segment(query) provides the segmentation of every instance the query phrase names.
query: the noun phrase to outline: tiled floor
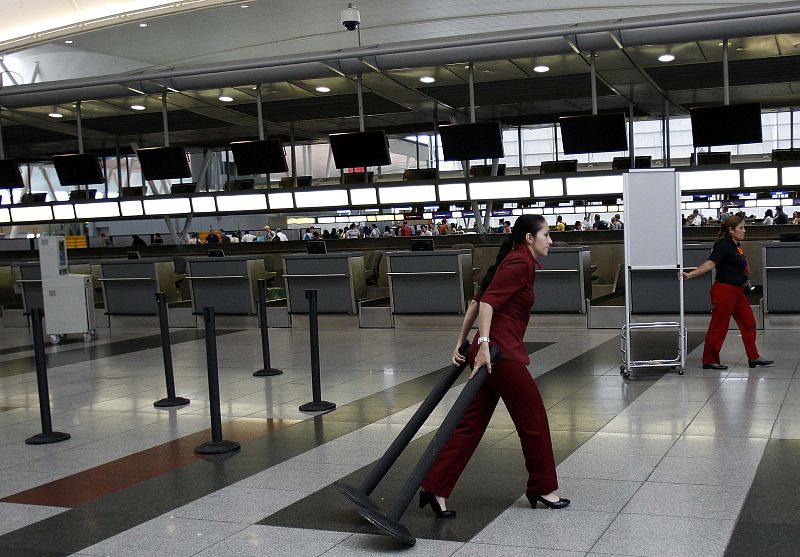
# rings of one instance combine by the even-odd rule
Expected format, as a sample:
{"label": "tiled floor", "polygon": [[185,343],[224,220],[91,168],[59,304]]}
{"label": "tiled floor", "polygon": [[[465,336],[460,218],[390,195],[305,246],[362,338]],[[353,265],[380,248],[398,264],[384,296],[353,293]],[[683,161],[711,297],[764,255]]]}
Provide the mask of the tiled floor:
{"label": "tiled floor", "polygon": [[[39,410],[31,349],[24,329],[5,329],[0,337],[0,556],[64,555],[119,556],[318,556],[403,554],[433,556],[571,556],[798,555],[800,515],[796,497],[800,482],[800,420],[799,331],[761,331],[758,340],[762,352],[777,361],[773,368],[749,370],[738,334],[730,333],[721,357],[732,369],[718,372],[699,369],[702,332],[692,334],[688,368],[683,376],[657,370],[636,372],[628,382],[620,378],[617,331],[530,329],[531,368],[548,408],[561,493],[574,501],[566,511],[532,510],[523,496],[525,477],[517,436],[502,404],[449,502],[459,513],[454,520],[439,520],[411,505],[402,520],[419,539],[412,548],[375,533],[331,484],[338,480],[358,484],[396,436],[443,373],[456,331],[437,329],[360,330],[347,328],[321,332],[322,398],[339,405],[336,411],[317,417],[297,410],[312,398],[307,330],[271,329],[272,365],[286,372],[273,378],[253,378],[252,372],[262,366],[257,330],[224,330],[218,339],[223,436],[243,443],[239,454],[203,460],[195,456],[191,447],[211,438],[204,340],[197,331],[175,331],[172,346],[177,394],[191,399],[189,406],[167,410],[152,407],[166,393],[157,330],[104,330],[92,346],[74,342],[47,347],[54,429],[71,433],[70,441],[48,446],[25,446],[24,439],[39,432]],[[462,387],[456,384],[372,495],[387,509]]]}

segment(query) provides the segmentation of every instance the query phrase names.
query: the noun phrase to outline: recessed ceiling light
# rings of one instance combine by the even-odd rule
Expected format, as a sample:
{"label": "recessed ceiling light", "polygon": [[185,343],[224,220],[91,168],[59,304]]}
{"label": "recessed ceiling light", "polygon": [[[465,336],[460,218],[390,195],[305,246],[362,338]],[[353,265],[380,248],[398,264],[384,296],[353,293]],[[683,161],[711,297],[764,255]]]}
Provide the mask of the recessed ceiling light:
{"label": "recessed ceiling light", "polygon": [[140,22],[139,27],[144,28],[148,27],[148,24],[146,23],[141,23]]}
{"label": "recessed ceiling light", "polygon": [[492,73],[492,70],[488,69],[484,69],[483,71],[482,69],[482,73]]}
{"label": "recessed ceiling light", "polygon": [[240,6],[241,8],[246,9],[244,8],[249,8],[249,5],[244,4]]}
{"label": "recessed ceiling light", "polygon": [[67,44],[73,44],[74,41],[72,40],[65,40],[64,43]]}
{"label": "recessed ceiling light", "polygon": [[56,112],[52,112],[48,114],[49,117],[54,118],[63,118],[63,114],[61,114]]}
{"label": "recessed ceiling light", "polygon": [[550,70],[549,66],[545,65],[538,65],[533,68],[534,72],[539,73],[545,73],[549,71]]}
{"label": "recessed ceiling light", "polygon": [[222,102],[231,102],[234,100],[233,97],[227,96],[220,96],[218,99]]}
{"label": "recessed ceiling light", "polygon": [[737,47],[735,50],[739,52],[745,51],[748,50],[744,47]]}
{"label": "recessed ceiling light", "polygon": [[142,105],[135,104],[130,106],[131,109],[137,111],[142,111],[146,109],[146,107]]}
{"label": "recessed ceiling light", "polygon": [[663,54],[658,57],[659,62],[670,62],[674,60],[675,60],[675,56],[671,54]]}
{"label": "recessed ceiling light", "polygon": [[434,77],[428,76],[424,76],[419,79],[422,83],[427,83],[425,84],[433,83],[436,81]]}
{"label": "recessed ceiling light", "polygon": [[322,93],[327,93],[331,91],[332,90],[328,87],[324,86],[319,86],[315,88],[316,91]]}

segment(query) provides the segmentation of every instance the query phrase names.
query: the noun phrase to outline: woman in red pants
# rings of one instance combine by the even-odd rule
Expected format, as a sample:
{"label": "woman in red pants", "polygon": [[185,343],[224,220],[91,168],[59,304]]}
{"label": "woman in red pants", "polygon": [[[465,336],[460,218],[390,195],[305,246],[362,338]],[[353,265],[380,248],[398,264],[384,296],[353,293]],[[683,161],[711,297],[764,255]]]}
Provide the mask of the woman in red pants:
{"label": "woman in red pants", "polygon": [[728,330],[730,318],[733,317],[741,332],[750,368],[772,365],[774,362],[761,357],[755,342],[756,334],[756,322],[744,290],[750,286],[748,278],[750,268],[741,246],[745,236],[745,222],[741,216],[731,216],[723,222],[717,239],[708,260],[691,272],[683,272],[680,276],[688,279],[703,275],[716,267],[716,277],[711,289],[712,314],[705,341],[703,360],[703,369],[724,370],[728,367],[720,363],[720,352]]}
{"label": "woman in red pants", "polygon": [[[453,355],[453,364],[462,364],[464,360],[457,348],[464,342],[477,316],[479,333],[473,341],[470,357],[473,376],[480,367],[486,365],[489,375],[422,484],[420,495],[420,508],[429,504],[438,517],[453,517],[455,512],[446,509],[445,501],[475,450],[488,424],[499,399],[503,400],[519,434],[529,477],[525,494],[534,509],[539,502],[552,509],[566,508],[570,501],[556,495],[557,481],[547,415],[538,389],[527,367],[530,361],[523,340],[534,299],[533,283],[537,257],[547,256],[551,241],[546,220],[538,215],[523,215],[518,218],[511,233],[501,245],[495,264],[488,270],[479,290],[468,308]],[[490,361],[489,345],[500,347],[501,357],[492,368]]]}

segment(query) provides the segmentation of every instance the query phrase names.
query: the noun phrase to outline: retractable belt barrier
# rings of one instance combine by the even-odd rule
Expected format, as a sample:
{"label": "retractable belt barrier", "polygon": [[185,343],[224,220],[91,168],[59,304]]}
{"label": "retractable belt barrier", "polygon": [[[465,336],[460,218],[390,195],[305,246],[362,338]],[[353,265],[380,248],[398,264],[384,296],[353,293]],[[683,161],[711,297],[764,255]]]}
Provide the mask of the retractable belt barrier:
{"label": "retractable belt barrier", "polygon": [[321,400],[320,362],[319,353],[319,339],[317,290],[313,289],[305,289],[305,296],[309,303],[309,322],[311,361],[312,375],[312,401],[299,406],[299,410],[303,412],[317,412],[334,410],[337,404],[330,402]]}
{"label": "retractable belt barrier", "polygon": [[280,375],[283,371],[271,366],[270,348],[269,345],[267,313],[266,300],[266,279],[260,279],[257,281],[258,289],[258,302],[259,322],[261,337],[263,363],[263,367],[253,373],[253,376],[260,377],[264,377]]}
{"label": "retractable belt barrier", "polygon": [[167,397],[154,402],[154,406],[158,408],[165,408],[181,406],[189,404],[190,400],[186,398],[176,396],[174,378],[168,318],[168,308],[165,295],[162,291],[155,294],[157,304],[159,319],[162,350],[165,372],[165,378],[167,393]]}

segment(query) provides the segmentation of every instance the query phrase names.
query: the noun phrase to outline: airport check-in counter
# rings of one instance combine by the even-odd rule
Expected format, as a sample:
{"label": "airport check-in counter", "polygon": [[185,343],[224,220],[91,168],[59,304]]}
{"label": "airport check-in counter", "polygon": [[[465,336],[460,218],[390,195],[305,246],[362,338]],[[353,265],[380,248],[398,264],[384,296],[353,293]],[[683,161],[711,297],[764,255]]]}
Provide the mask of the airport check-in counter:
{"label": "airport check-in counter", "polygon": [[191,285],[193,312],[201,315],[204,307],[214,307],[217,315],[252,315],[257,313],[256,301],[258,296],[257,281],[265,277],[264,260],[262,256],[247,256],[203,257],[187,258],[187,278]]}
{"label": "airport check-in counter", "polygon": [[472,269],[472,255],[470,250],[441,250],[439,251],[404,251],[387,253],[391,312],[396,315],[433,314],[464,314],[467,302],[473,296]]}
{"label": "airport check-in counter", "polygon": [[128,316],[140,315],[153,316],[157,315],[156,292],[165,292],[168,301],[173,301],[176,291],[174,265],[171,258],[158,258],[160,259],[122,260],[100,260],[101,274],[100,281],[102,285],[104,301],[107,315]]}
{"label": "airport check-in counter", "polygon": [[[680,309],[680,287],[677,269],[635,269],[631,271],[629,288],[631,299],[631,314],[678,314]],[[688,280],[684,280],[684,313],[706,314],[711,312],[712,307],[709,293],[713,280],[713,272]],[[707,244],[684,244],[683,249],[683,263],[685,271],[691,271],[707,260],[714,244]]]}
{"label": "airport check-in counter", "polygon": [[536,270],[534,286],[535,302],[533,309],[534,313],[587,313],[587,298],[591,298],[591,273],[590,266],[591,262],[590,249],[586,246],[567,246],[565,247],[551,247],[546,257],[540,259],[541,268]]}
{"label": "airport check-in counter", "polygon": [[766,242],[763,246],[764,276],[763,280],[765,308],[766,314],[800,314],[800,242]]}
{"label": "airport check-in counter", "polygon": [[17,268],[17,282],[20,286],[23,303],[24,313],[28,316],[33,308],[44,308],[40,263],[37,261],[20,263]]}
{"label": "airport check-in counter", "polygon": [[293,254],[284,256],[284,279],[289,313],[302,314],[308,313],[308,302],[305,297],[305,289],[314,289],[318,291],[318,312],[332,314],[356,314],[358,301],[366,298],[366,285],[364,269],[364,259],[362,253],[341,252],[325,254]]}

